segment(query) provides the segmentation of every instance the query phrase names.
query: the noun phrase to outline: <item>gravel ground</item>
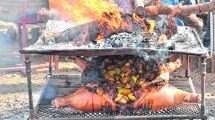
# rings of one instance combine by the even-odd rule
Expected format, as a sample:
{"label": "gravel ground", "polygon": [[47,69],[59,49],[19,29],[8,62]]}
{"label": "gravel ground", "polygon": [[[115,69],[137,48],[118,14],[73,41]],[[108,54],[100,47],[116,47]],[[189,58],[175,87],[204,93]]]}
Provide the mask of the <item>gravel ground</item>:
{"label": "gravel ground", "polygon": [[[22,74],[18,72],[14,72],[16,73],[1,73],[0,88],[0,120],[24,120],[28,118],[28,99],[27,86],[27,82],[26,77]],[[206,104],[207,114],[211,117],[208,119],[212,120],[215,120],[215,75],[213,74],[207,74],[206,89],[206,98],[207,96]],[[37,102],[41,93],[42,86],[43,86],[45,82],[45,78],[47,74],[47,69],[43,69],[43,70],[34,71],[32,72],[32,76],[33,94],[34,104],[35,106]],[[61,62],[60,65],[60,74],[68,74],[74,72],[80,73],[78,69],[76,65],[72,64],[70,63],[72,62]],[[192,71],[191,75],[192,75],[195,82],[193,83],[197,86],[196,88],[198,94],[200,91],[200,76],[198,71]]]}

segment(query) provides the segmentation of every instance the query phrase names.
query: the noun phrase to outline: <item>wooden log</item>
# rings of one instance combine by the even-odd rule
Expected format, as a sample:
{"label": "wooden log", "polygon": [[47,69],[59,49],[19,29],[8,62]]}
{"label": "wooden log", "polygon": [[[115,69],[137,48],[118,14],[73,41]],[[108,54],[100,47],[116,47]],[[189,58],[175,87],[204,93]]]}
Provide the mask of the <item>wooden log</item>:
{"label": "wooden log", "polygon": [[200,29],[204,28],[203,27],[203,21],[199,18],[191,16],[191,14],[198,14],[206,12],[210,12],[215,10],[215,0],[213,0],[213,1],[205,3],[193,5],[188,5],[182,6],[183,2],[180,2],[179,5],[175,6],[166,4],[159,2],[155,5],[145,6],[145,10],[144,8],[146,14],[151,15],[168,14],[173,15],[171,16],[176,16],[180,18],[184,18],[182,19],[185,20],[185,23],[189,24],[193,27]]}
{"label": "wooden log", "polygon": [[144,15],[144,4],[143,0],[134,0],[134,8],[137,14],[140,15]]}
{"label": "wooden log", "polygon": [[215,10],[215,0],[213,0],[213,1],[205,3],[193,5],[186,5],[182,6],[183,2],[181,2],[176,6],[165,4],[160,2],[159,4],[155,5],[146,6],[145,9],[146,14],[154,15],[165,14],[169,14],[183,16],[188,16],[192,14],[197,14],[206,12],[210,12],[214,10]]}

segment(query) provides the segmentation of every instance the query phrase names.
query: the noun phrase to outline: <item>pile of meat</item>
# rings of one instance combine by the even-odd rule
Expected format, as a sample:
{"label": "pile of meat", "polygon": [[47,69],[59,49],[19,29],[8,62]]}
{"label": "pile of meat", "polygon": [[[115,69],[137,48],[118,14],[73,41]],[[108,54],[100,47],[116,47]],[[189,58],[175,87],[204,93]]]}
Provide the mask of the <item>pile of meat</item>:
{"label": "pile of meat", "polygon": [[88,112],[104,111],[105,112],[109,110],[113,111],[124,110],[135,110],[141,108],[149,108],[153,111],[156,111],[177,106],[185,102],[192,103],[200,103],[201,101],[200,96],[196,94],[180,90],[168,84],[169,80],[169,74],[181,66],[181,62],[178,58],[176,61],[164,64],[151,59],[144,60],[144,57],[130,56],[108,56],[102,57],[102,56],[96,58],[90,62],[87,67],[82,74],[82,80],[83,86],[73,93],[67,96],[59,98],[54,99],[53,102],[54,106],[58,108],[68,106],[81,111]]}

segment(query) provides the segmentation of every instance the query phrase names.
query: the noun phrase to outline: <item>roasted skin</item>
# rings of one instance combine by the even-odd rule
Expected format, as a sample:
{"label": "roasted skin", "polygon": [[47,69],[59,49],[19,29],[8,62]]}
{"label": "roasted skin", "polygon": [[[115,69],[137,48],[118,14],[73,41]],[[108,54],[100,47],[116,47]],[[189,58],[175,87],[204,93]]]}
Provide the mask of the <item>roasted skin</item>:
{"label": "roasted skin", "polygon": [[161,110],[167,108],[175,107],[181,104],[186,102],[191,103],[200,103],[201,101],[200,96],[196,94],[191,93],[180,90],[168,84],[169,78],[170,73],[178,69],[181,65],[180,59],[177,59],[176,61],[163,64],[155,61],[156,60],[145,60],[141,58],[133,56],[128,56],[124,57],[118,56],[113,56],[109,57],[100,57],[92,61],[88,66],[83,72],[81,77],[82,79],[83,87],[80,88],[75,92],[70,95],[63,97],[54,99],[53,102],[56,108],[63,107],[71,107],[78,110],[86,112],[104,111],[111,110],[111,111],[124,110],[128,111],[132,109],[145,108],[149,108],[153,111]]}
{"label": "roasted skin", "polygon": [[116,111],[117,110],[114,102],[108,96],[104,94],[102,95],[98,95],[97,93],[93,92],[89,92],[86,88],[82,87],[75,92],[67,96],[59,98],[54,99],[53,101],[53,105],[58,108],[63,107],[72,107],[72,108],[86,112],[94,112],[102,110],[105,110],[105,107],[109,107],[114,111]]}
{"label": "roasted skin", "polygon": [[[135,94],[137,98],[131,105],[127,104],[123,104],[126,106],[133,106],[134,109],[139,108],[149,108],[153,111],[163,110],[162,109],[175,107],[183,103],[200,103],[201,101],[200,95],[187,92],[178,89],[174,87],[169,85],[165,85],[160,88],[156,87],[149,88],[145,89],[141,89],[135,92]],[[62,107],[72,107],[72,108],[86,112],[106,111],[106,107],[110,107],[112,111],[114,111],[118,110],[116,106],[117,106],[117,102],[116,104],[109,96],[104,94],[102,95],[98,95],[98,93],[94,92],[89,92],[86,88],[82,87],[70,95],[63,97],[54,99],[53,103],[55,107],[59,108]]]}
{"label": "roasted skin", "polygon": [[135,101],[133,105],[134,108],[142,107],[143,108],[150,108],[154,111],[162,110],[162,109],[175,107],[181,104],[186,102],[189,103],[199,103],[201,102],[201,98],[200,95],[183,91],[178,89],[174,87],[169,85],[166,85],[161,88],[157,88],[155,87],[147,89],[143,89],[139,92],[143,93],[139,96],[138,100]]}
{"label": "roasted skin", "polygon": [[181,65],[181,60],[179,59],[175,60],[177,61],[167,63],[165,64],[158,64],[159,70],[160,75],[156,78],[155,80],[156,82],[159,80],[156,80],[157,79],[163,79],[167,84],[169,80],[169,77],[170,73],[174,72],[176,70],[181,67],[182,63]]}

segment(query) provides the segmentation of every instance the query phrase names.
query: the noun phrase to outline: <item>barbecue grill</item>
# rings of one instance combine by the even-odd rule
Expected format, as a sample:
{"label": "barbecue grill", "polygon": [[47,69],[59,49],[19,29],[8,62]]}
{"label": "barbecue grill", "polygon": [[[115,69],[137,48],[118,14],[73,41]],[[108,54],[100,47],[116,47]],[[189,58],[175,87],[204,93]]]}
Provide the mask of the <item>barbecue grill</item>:
{"label": "barbecue grill", "polygon": [[[101,20],[85,21],[85,23],[71,23],[63,21],[59,21],[49,20],[47,23],[46,29],[40,37],[36,44],[20,50],[20,53],[25,54],[26,60],[26,72],[28,83],[29,104],[30,114],[30,119],[52,119],[56,120],[81,119],[158,119],[207,119],[205,111],[205,87],[206,65],[206,60],[209,56],[208,52],[204,47],[196,31],[188,27],[178,27],[178,32],[175,34],[176,27],[168,17],[152,17],[151,22],[156,22],[157,32],[153,30],[149,31],[150,27],[154,29],[153,25],[146,21],[149,16],[142,16],[142,18],[136,17],[137,20],[135,21],[132,13],[134,8],[139,15],[144,15],[143,10],[144,3],[135,0],[134,6],[128,1],[120,0],[115,2],[124,13],[122,17],[124,21],[115,29],[107,29],[109,24],[106,26],[101,25]],[[200,57],[202,66],[201,75],[201,97],[202,101],[201,104],[195,104],[185,103],[173,108],[165,109],[154,112],[149,109],[138,108],[139,113],[135,112],[120,110],[116,112],[94,112],[92,113],[80,111],[69,107],[59,108],[52,107],[52,100],[58,97],[61,97],[72,93],[81,87],[81,78],[80,74],[68,75],[52,75],[52,63],[53,55],[66,56],[84,56],[93,57],[102,56],[125,55],[149,56],[155,59],[168,59],[168,57],[161,57],[169,54],[176,54],[186,56],[182,58],[186,61],[186,68],[185,77],[182,79],[177,78],[169,81],[171,84],[178,88],[186,91],[196,93],[190,76],[189,59],[189,55],[194,55]],[[35,109],[33,106],[31,76],[31,62],[29,58],[30,54],[50,55],[49,69],[49,73],[47,76],[47,81],[44,87],[38,103]],[[169,36],[173,36],[166,43],[160,44],[157,42],[158,38],[162,34]],[[111,18],[112,13],[110,14],[104,12],[103,16]],[[96,38],[103,34],[100,33],[104,33],[102,40]],[[65,87],[65,81],[70,82],[69,86]],[[168,26],[164,27],[168,21],[169,22]],[[99,40],[95,45],[94,40]],[[129,25],[133,27],[131,31]],[[124,24],[128,22],[128,26]],[[110,19],[110,21],[115,21],[115,20]],[[121,19],[117,19],[116,21],[122,20]],[[122,13],[116,12],[120,15]],[[62,8],[57,10],[61,11]],[[99,11],[97,10],[92,13]]]}
{"label": "barbecue grill", "polygon": [[[205,86],[206,64],[206,60],[209,55],[207,51],[203,46],[201,41],[198,36],[194,29],[190,35],[194,35],[195,47],[190,44],[185,45],[184,43],[175,43],[175,45],[180,47],[173,48],[175,50],[163,49],[157,49],[153,47],[128,47],[96,48],[92,48],[84,46],[82,47],[76,47],[71,44],[59,43],[61,44],[41,45],[33,45],[19,51],[21,53],[26,55],[26,69],[28,84],[29,99],[30,111],[30,118],[33,119],[71,119],[168,119],[172,119],[176,118],[183,119],[206,119],[207,117],[205,113]],[[130,112],[121,111],[108,113],[97,112],[91,113],[87,113],[70,108],[54,108],[51,104],[51,102],[54,98],[63,96],[76,91],[81,85],[80,75],[52,75],[52,67],[49,68],[49,74],[47,77],[47,82],[44,87],[42,94],[36,108],[33,107],[31,77],[31,64],[30,60],[28,56],[32,54],[50,55],[71,56],[97,56],[120,55],[138,55],[141,53],[146,53],[152,55],[159,53],[180,54],[186,56],[187,62],[186,76],[183,80],[179,79],[171,80],[169,81],[175,86],[183,90],[191,92],[195,92],[190,75],[189,68],[189,55],[195,55],[200,57],[202,65],[201,78],[201,88],[202,104],[189,104],[185,103],[179,106],[154,112],[148,109],[141,109],[141,114],[137,114]],[[69,87],[65,88],[64,85],[65,80],[66,80],[72,83]]]}

